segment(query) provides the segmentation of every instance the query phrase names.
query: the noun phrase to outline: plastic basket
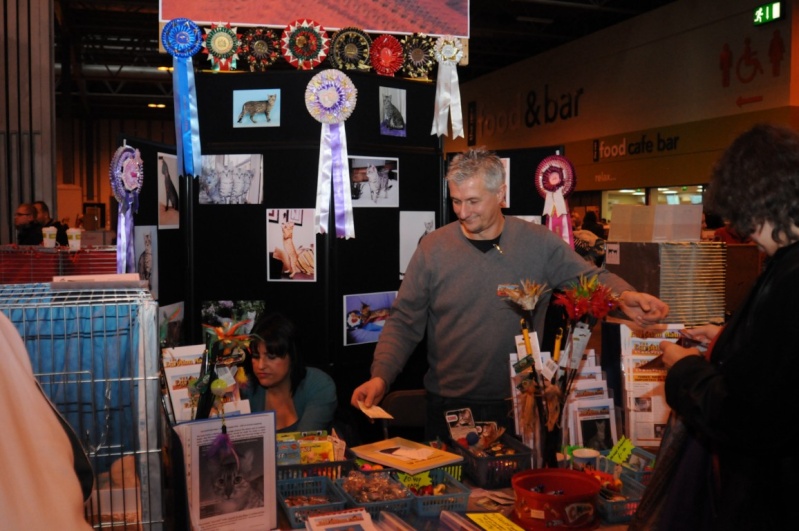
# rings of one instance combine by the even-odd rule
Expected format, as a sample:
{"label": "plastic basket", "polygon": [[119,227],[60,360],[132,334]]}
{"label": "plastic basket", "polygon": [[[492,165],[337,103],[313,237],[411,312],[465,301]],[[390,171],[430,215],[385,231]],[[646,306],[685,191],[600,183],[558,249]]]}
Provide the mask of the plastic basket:
{"label": "plastic basket", "polygon": [[[334,481],[334,485],[346,501],[348,507],[363,508],[368,512],[373,519],[377,519],[381,511],[385,511],[393,513],[399,516],[404,516],[411,512],[413,500],[413,496],[408,490],[408,497],[390,500],[370,502],[357,502],[349,493],[345,491],[343,486],[347,478],[340,478]],[[399,483],[396,479],[392,479],[389,474],[389,481]]]}
{"label": "plastic basket", "polygon": [[645,487],[643,484],[623,474],[621,494],[625,498],[620,500],[608,500],[601,495],[597,496],[597,509],[602,520],[608,523],[621,523],[629,521],[637,509],[642,497]]}
{"label": "plastic basket", "polygon": [[477,457],[469,450],[452,441],[453,450],[463,456],[464,472],[478,487],[490,489],[509,487],[514,474],[531,468],[532,450],[514,437],[504,434],[499,441],[516,451],[512,455]]}
{"label": "plastic basket", "polygon": [[653,471],[652,465],[655,463],[656,455],[640,448],[636,447],[632,451],[631,455],[627,462],[622,465],[623,469],[623,474],[644,485],[648,484]]}
{"label": "plastic basket", "polygon": [[430,470],[430,477],[433,485],[442,484],[446,485],[446,490],[444,494],[436,496],[422,496],[414,495],[413,508],[415,513],[421,517],[438,517],[442,510],[455,511],[466,511],[468,504],[468,500],[471,490],[441,468],[437,469]]}
{"label": "plastic basket", "polygon": [[[334,511],[342,509],[346,506],[346,501],[339,490],[334,488],[332,480],[327,477],[309,477],[300,479],[292,479],[277,481],[278,499],[293,528],[305,528],[305,521],[309,516],[319,512]],[[312,495],[328,497],[329,503],[311,505],[293,506],[288,506],[285,499],[294,496],[309,496]]]}
{"label": "plastic basket", "polygon": [[355,457],[341,461],[325,462],[306,464],[281,465],[276,467],[277,471],[277,480],[296,479],[323,476],[335,481],[340,478],[346,477],[349,472],[355,468]]}
{"label": "plastic basket", "polygon": [[597,522],[596,500],[600,487],[600,482],[585,473],[567,469],[545,468],[524,471],[514,476],[512,482],[516,500],[514,507],[513,519],[525,529],[531,530],[544,529],[558,530],[573,529],[595,529]]}

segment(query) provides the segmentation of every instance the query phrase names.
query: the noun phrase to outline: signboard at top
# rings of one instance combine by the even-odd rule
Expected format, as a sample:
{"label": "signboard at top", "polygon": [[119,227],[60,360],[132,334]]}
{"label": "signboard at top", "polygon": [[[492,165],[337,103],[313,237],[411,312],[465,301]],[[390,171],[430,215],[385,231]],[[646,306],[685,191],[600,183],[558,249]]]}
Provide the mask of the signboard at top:
{"label": "signboard at top", "polygon": [[403,34],[422,33],[432,36],[450,35],[465,38],[469,38],[469,0],[418,0],[411,2],[404,0],[386,0],[368,3],[368,8],[364,8],[365,2],[351,1],[319,2],[315,0],[294,0],[290,2],[274,2],[243,0],[160,0],[159,20],[163,23],[176,18],[186,18],[201,26],[213,23],[229,23],[233,26],[260,26],[276,28],[283,28],[296,20],[309,19],[331,31],[347,27],[356,27],[368,33],[388,33]]}
{"label": "signboard at top", "polygon": [[754,10],[753,19],[753,24],[756,26],[779,20],[781,17],[781,2],[774,2],[759,6]]}

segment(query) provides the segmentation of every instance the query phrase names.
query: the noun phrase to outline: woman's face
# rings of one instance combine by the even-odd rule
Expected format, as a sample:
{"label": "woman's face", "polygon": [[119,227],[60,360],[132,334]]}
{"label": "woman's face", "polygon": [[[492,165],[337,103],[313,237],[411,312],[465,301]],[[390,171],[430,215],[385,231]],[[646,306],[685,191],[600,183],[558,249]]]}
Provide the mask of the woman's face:
{"label": "woman's face", "polygon": [[755,230],[751,235],[751,239],[756,243],[761,250],[769,256],[772,256],[778,249],[784,245],[775,241],[772,237],[773,226],[768,220],[758,227]]}
{"label": "woman's face", "polygon": [[264,387],[269,388],[277,386],[281,384],[290,384],[290,359],[288,355],[282,357],[269,353],[263,343],[258,343],[252,351],[252,363],[253,371],[260,384]]}

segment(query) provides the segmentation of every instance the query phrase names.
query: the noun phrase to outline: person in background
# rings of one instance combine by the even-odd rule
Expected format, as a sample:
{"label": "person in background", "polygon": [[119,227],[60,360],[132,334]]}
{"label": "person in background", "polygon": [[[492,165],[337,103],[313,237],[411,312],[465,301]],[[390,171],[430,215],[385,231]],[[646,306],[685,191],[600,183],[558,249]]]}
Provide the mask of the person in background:
{"label": "person in background", "polygon": [[57,229],[56,238],[57,245],[68,246],[67,231],[68,227],[60,222],[52,218],[47,204],[43,201],[36,201],[33,204],[37,211],[37,220],[42,227],[54,227]]}
{"label": "person in background", "polygon": [[0,418],[4,431],[0,441],[0,468],[5,478],[0,487],[0,515],[3,529],[12,530],[67,529],[71,530],[92,529],[84,517],[84,501],[91,493],[93,481],[91,467],[74,434],[67,431],[68,425],[61,420],[35,380],[28,352],[16,328],[6,315],[0,312],[0,351],[3,357],[3,368],[0,372],[0,400],[9,407],[0,409]]}
{"label": "person in background", "polygon": [[37,210],[32,204],[22,203],[18,207],[15,213],[15,224],[17,232],[17,245],[39,245],[43,242],[42,227],[37,220]]}
{"label": "person in background", "polygon": [[745,244],[752,243],[750,237],[741,235],[734,227],[732,227],[729,221],[725,221],[723,226],[718,228],[714,232],[713,241],[722,242],[729,244]]}
{"label": "person in background", "polygon": [[[502,214],[501,207],[505,192],[505,169],[496,153],[480,148],[461,153],[452,160],[447,176],[450,197],[457,220],[425,236],[414,252],[387,321],[375,348],[370,379],[355,389],[350,400],[353,407],[378,405],[426,333],[428,370],[424,378],[427,406],[425,437],[429,440],[449,438],[449,429],[444,412],[470,407],[477,421],[492,421],[511,430],[514,422],[510,414],[511,383],[508,371],[509,353],[516,351],[515,337],[520,334],[520,317],[503,297],[498,295],[498,287],[525,279],[545,285],[548,290],[566,287],[583,276],[598,275],[598,280],[620,295],[620,308],[639,324],[655,323],[667,315],[669,306],[651,295],[637,292],[622,279],[585,261],[566,242],[545,227]],[[541,338],[551,291],[547,291],[540,297],[533,327]]]}
{"label": "person in background", "polygon": [[629,530],[691,529],[746,530],[785,530],[795,525],[794,511],[783,508],[795,506],[796,481],[799,476],[799,457],[790,448],[795,438],[792,405],[795,401],[796,376],[799,372],[799,348],[790,335],[799,318],[799,133],[782,126],[759,124],[737,137],[715,165],[708,191],[708,202],[738,234],[751,238],[768,257],[766,265],[748,297],[723,328],[710,324],[686,330],[685,335],[708,346],[706,352],[664,341],[661,346],[666,367],[665,394],[673,415],[657,456],[655,469]]}
{"label": "person in background", "polygon": [[327,430],[331,428],[337,404],[336,386],[332,378],[324,371],[304,365],[298,348],[296,328],[290,320],[277,312],[261,316],[252,327],[250,346],[245,368],[250,380],[246,389],[241,393],[241,397],[250,399],[251,412],[275,411],[276,431],[281,432]]}
{"label": "person in background", "polygon": [[571,215],[572,225],[572,229],[573,231],[580,230],[582,225],[582,216],[579,212],[575,211],[572,211]]}
{"label": "person in background", "polygon": [[590,210],[587,211],[583,220],[582,226],[582,230],[590,231],[598,237],[598,238],[605,239],[605,229],[603,225],[598,222],[598,218],[596,212]]}

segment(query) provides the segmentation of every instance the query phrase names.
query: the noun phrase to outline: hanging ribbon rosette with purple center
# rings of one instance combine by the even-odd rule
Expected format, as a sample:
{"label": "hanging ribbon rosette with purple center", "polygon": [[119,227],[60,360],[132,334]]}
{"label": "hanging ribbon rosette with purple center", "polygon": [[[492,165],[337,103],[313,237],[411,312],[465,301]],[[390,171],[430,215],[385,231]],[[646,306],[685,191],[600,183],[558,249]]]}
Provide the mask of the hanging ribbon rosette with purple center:
{"label": "hanging ribbon rosette with purple center", "polygon": [[357,90],[348,76],[336,69],[328,69],[320,72],[311,79],[307,87],[305,95],[306,107],[313,118],[322,123],[315,218],[315,231],[322,234],[326,232],[329,225],[331,194],[331,183],[334,208],[335,229],[338,238],[355,238],[351,196],[351,190],[345,129],[344,124],[354,110],[356,104]]}
{"label": "hanging ribbon rosette with purple center", "polygon": [[553,155],[546,158],[539,163],[535,176],[535,184],[540,195],[545,198],[545,202],[543,214],[547,217],[547,227],[558,235],[573,248],[574,244],[571,218],[566,199],[575,189],[576,183],[574,168],[568,159],[559,155]]}
{"label": "hanging ribbon rosette with purple center", "polygon": [[434,46],[434,56],[438,63],[438,71],[434,119],[431,134],[440,136],[447,134],[447,117],[451,115],[453,138],[464,137],[462,110],[458,76],[456,66],[463,56],[463,46],[460,39],[450,36],[438,38]]}
{"label": "hanging ribbon rosette with purple center", "polygon": [[195,169],[199,170],[201,166],[201,157],[198,112],[192,57],[202,48],[201,30],[193,21],[183,18],[178,18],[167,22],[162,31],[161,37],[163,46],[173,58],[173,87],[178,171],[185,175],[195,175]]}
{"label": "hanging ribbon rosette with purple center", "polygon": [[143,182],[143,163],[138,150],[126,145],[118,148],[112,159],[110,170],[110,178],[111,188],[119,206],[118,212],[117,237],[117,274],[136,272],[134,253],[133,226],[133,215],[138,209],[138,198]]}

